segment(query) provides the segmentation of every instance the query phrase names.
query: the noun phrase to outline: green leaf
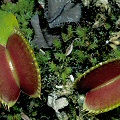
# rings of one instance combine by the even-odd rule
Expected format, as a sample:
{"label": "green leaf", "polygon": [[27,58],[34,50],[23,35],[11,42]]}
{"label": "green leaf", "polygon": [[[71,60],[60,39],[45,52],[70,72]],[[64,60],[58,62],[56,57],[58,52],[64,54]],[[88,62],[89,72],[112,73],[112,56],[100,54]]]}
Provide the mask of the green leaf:
{"label": "green leaf", "polygon": [[67,42],[68,40],[68,35],[64,33],[62,33],[62,38],[64,42]]}
{"label": "green leaf", "polygon": [[105,27],[107,30],[111,28],[111,25],[107,23],[106,22]]}
{"label": "green leaf", "polygon": [[89,45],[88,49],[94,49],[98,47],[99,46],[95,43],[93,43]]}
{"label": "green leaf", "polygon": [[61,76],[63,80],[64,84],[66,82],[67,74],[63,72],[62,72]]}
{"label": "green leaf", "polygon": [[49,64],[50,70],[51,71],[53,72],[57,70],[57,68],[56,63],[55,65],[53,61]]}
{"label": "green leaf", "polygon": [[91,58],[92,65],[96,65],[97,61],[97,59],[95,58]]}
{"label": "green leaf", "polygon": [[62,34],[62,38],[64,42],[66,42],[71,39],[74,35],[73,34],[73,30],[71,25],[70,24],[67,30],[67,34],[63,33]]}
{"label": "green leaf", "polygon": [[73,36],[73,29],[71,25],[69,25],[68,30],[68,39],[71,39]]}
{"label": "green leaf", "polygon": [[66,55],[62,53],[56,53],[56,55],[55,55],[58,60],[59,58],[59,61],[64,61],[66,57]]}
{"label": "green leaf", "polygon": [[19,28],[19,26],[17,20],[14,15],[8,12],[2,11],[0,9],[0,44],[4,46],[5,46],[8,40],[8,37],[14,32],[15,28]]}
{"label": "green leaf", "polygon": [[85,47],[86,47],[86,43],[85,43],[84,39],[79,39],[81,38],[77,39],[74,41],[74,46]]}
{"label": "green leaf", "polygon": [[56,38],[53,42],[53,43],[56,48],[57,49],[61,48],[61,42],[57,39]]}
{"label": "green leaf", "polygon": [[83,37],[81,38],[85,37],[87,30],[87,28],[83,28],[79,27],[76,29],[76,33],[79,37]]}
{"label": "green leaf", "polygon": [[118,49],[114,50],[114,52],[115,56],[119,58],[120,56],[120,50],[116,50]]}
{"label": "green leaf", "polygon": [[71,67],[66,67],[65,72],[68,76],[70,74],[72,70]]}
{"label": "green leaf", "polygon": [[76,50],[74,53],[74,54],[79,62],[83,62],[88,56],[87,55],[84,51]]}

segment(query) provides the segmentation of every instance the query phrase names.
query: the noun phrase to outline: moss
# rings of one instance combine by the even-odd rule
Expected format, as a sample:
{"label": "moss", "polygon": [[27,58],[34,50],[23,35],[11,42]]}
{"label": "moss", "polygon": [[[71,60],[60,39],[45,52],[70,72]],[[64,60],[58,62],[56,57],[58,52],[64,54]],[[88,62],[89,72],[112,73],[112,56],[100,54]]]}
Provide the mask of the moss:
{"label": "moss", "polygon": [[21,31],[22,31],[28,40],[31,40],[32,39],[33,31],[31,28],[30,23],[31,18],[34,13],[34,0],[19,0],[18,2],[14,3],[9,2],[6,4],[1,5],[1,10],[7,11],[13,13],[16,17],[20,26]]}
{"label": "moss", "polygon": [[[63,26],[61,33],[62,40],[54,40],[52,49],[43,49],[39,50],[35,48],[35,45],[31,43],[32,47],[34,48],[37,59],[41,70],[42,84],[42,90],[41,99],[43,100],[37,99],[31,99],[22,94],[19,100],[16,105],[11,108],[11,111],[7,111],[3,108],[4,107],[0,108],[3,112],[0,113],[0,119],[13,119],[17,116],[22,112],[25,112],[31,119],[40,120],[38,119],[45,120],[52,120],[57,119],[54,111],[46,105],[47,99],[48,94],[56,90],[56,85],[66,85],[70,80],[69,76],[72,75],[76,78],[85,71],[89,68],[99,63],[112,58],[119,57],[120,55],[119,48],[120,50],[119,44],[116,50],[110,47],[110,43],[106,44],[106,41],[109,40],[111,33],[120,31],[120,29],[115,27],[115,23],[119,17],[119,11],[118,7],[113,0],[109,3],[112,10],[111,15],[108,15],[108,12],[103,12],[91,2],[89,7],[82,6],[83,14],[80,23],[74,26],[73,25],[67,26]],[[35,6],[34,5],[34,0],[20,0],[16,3],[11,3],[3,4],[0,9],[12,12],[17,18],[19,22],[21,30],[25,35],[27,39],[31,41],[33,38],[33,31],[31,27],[30,22],[31,17],[34,13]],[[110,112],[97,116],[89,115],[82,111],[82,101],[80,101],[78,93],[75,90],[71,95],[67,96],[69,100],[69,106],[65,110],[70,120],[73,120],[78,118],[85,119],[91,118],[92,119],[104,118],[117,119],[119,118],[119,113],[120,109],[118,108]],[[100,19],[105,24],[101,25],[96,28],[93,28],[95,21]],[[66,50],[73,42],[73,48],[68,56],[66,56]],[[97,14],[103,14],[106,20],[105,21]],[[50,111],[50,113],[47,112]]]}

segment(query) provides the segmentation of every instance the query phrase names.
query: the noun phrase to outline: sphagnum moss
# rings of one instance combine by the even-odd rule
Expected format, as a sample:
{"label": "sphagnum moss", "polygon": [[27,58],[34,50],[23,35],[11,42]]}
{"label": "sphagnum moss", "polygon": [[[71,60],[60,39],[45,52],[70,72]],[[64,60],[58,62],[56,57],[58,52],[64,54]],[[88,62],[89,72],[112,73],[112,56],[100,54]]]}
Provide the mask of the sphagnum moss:
{"label": "sphagnum moss", "polygon": [[[2,112],[0,116],[1,119],[6,118],[11,120],[16,118],[20,120],[22,118],[17,114],[24,112],[32,119],[44,119],[48,120],[53,119],[57,119],[53,110],[47,107],[46,103],[47,99],[47,95],[54,90],[56,85],[61,85],[61,84],[65,85],[69,80],[69,76],[72,74],[75,78],[85,71],[89,68],[99,63],[112,58],[116,58],[120,56],[119,47],[118,45],[116,50],[110,47],[109,43],[106,44],[107,39],[109,41],[110,34],[114,32],[118,32],[120,30],[118,26],[116,29],[116,22],[119,17],[119,8],[114,0],[109,2],[109,7],[111,7],[111,11],[110,16],[107,10],[103,11],[101,10],[102,8],[98,6],[96,7],[95,3],[89,2],[90,4],[82,3],[82,17],[79,24],[74,27],[72,25],[65,28],[61,32],[62,40],[54,40],[52,49],[43,49],[42,48],[43,52],[40,51],[32,44],[36,54],[37,60],[41,69],[42,79],[42,93],[41,100],[38,99],[34,100],[29,98],[22,94],[18,102],[11,110],[7,112],[1,107]],[[34,13],[33,11],[35,6],[34,5],[34,0],[30,1],[31,0],[21,0],[16,4],[2,4],[1,9],[6,11],[10,11],[15,14],[21,26],[20,26],[22,31],[30,41],[32,40],[33,30],[29,26],[29,22],[31,17]],[[70,120],[80,118],[84,120],[89,118],[90,119],[102,119],[102,118],[115,120],[119,119],[119,113],[120,109],[118,108],[112,111],[96,116],[90,115],[84,112],[80,106],[82,106],[82,102],[79,101],[79,94],[74,90],[75,94],[73,94],[68,97],[69,101],[69,105],[67,109],[65,109]],[[96,20],[99,21],[104,19],[100,18],[97,18],[97,16],[101,15],[105,16],[106,20],[104,20],[102,25],[98,23],[97,28],[92,28]],[[68,56],[65,55],[66,49],[70,46],[73,41],[73,48],[71,52]],[[49,110],[52,111],[50,114],[48,112]]]}

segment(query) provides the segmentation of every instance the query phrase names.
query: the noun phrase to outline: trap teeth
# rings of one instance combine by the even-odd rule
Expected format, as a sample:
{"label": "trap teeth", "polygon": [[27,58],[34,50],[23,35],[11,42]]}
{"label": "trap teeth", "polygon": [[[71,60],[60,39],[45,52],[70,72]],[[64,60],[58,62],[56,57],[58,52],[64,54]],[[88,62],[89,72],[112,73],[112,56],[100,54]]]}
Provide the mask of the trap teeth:
{"label": "trap teeth", "polygon": [[2,83],[2,85],[0,85],[0,100],[3,105],[8,106],[8,108],[13,106],[15,104],[19,97],[21,91],[22,91],[32,97],[40,97],[41,87],[41,80],[39,68],[33,51],[29,43],[21,33],[22,32],[18,31],[19,28],[17,20],[13,14],[3,11],[0,10],[0,54],[0,83]]}
{"label": "trap teeth", "polygon": [[114,59],[106,61],[101,64],[101,63],[92,68],[88,70],[79,77],[75,82],[75,86],[81,95],[82,94],[86,94],[83,106],[83,109],[89,112],[90,113],[99,114],[105,112],[106,112],[115,108],[119,106],[120,106],[120,58],[116,58],[118,59]]}

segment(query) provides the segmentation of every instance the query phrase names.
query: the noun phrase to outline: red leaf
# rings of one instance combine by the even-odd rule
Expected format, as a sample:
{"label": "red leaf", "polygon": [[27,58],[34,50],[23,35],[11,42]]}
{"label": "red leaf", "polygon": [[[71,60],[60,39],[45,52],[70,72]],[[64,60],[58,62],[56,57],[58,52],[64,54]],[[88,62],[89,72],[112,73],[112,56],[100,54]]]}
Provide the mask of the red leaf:
{"label": "red leaf", "polygon": [[85,73],[76,80],[76,85],[80,93],[85,93],[98,86],[107,82],[113,78],[119,75],[120,73],[120,60],[118,59],[114,59],[116,60],[107,61],[103,63],[98,64],[97,66],[93,67],[85,72]]}
{"label": "red leaf", "polygon": [[13,62],[19,81],[20,85],[20,89],[27,94],[35,97],[40,97],[40,76],[39,69],[37,64],[36,59],[30,46],[26,40],[23,36],[16,33],[13,34],[9,37],[8,42],[6,47],[9,52],[11,59],[12,63]]}
{"label": "red leaf", "polygon": [[18,85],[15,79],[16,79],[14,75],[13,76],[14,68],[11,68],[11,63],[6,51],[5,47],[4,47],[0,45],[0,98],[2,103],[6,104],[10,107],[14,105],[14,104],[17,100],[19,96],[20,92],[19,86]]}
{"label": "red leaf", "polygon": [[119,106],[120,106],[120,74],[119,77],[115,79],[116,80],[110,83],[105,85],[105,86],[97,88],[93,90],[92,90],[86,94],[85,100],[84,103],[83,108],[88,111],[93,113],[97,113],[95,114],[105,112],[113,109]]}
{"label": "red leaf", "polygon": [[91,113],[93,113],[97,114],[111,110],[119,106],[120,106],[120,70],[120,59],[116,59],[108,61],[98,64],[97,66],[93,67],[87,71],[77,79],[75,83],[76,87],[80,93],[86,93],[86,95],[84,103],[83,108]]}
{"label": "red leaf", "polygon": [[27,40],[23,37],[21,33],[17,32],[16,32],[9,37],[7,44],[5,47],[1,45],[0,46],[0,98],[1,102],[9,107],[13,106],[16,102],[20,94],[20,92],[21,90],[27,94],[33,97],[40,97],[41,86],[39,68],[34,54]]}

